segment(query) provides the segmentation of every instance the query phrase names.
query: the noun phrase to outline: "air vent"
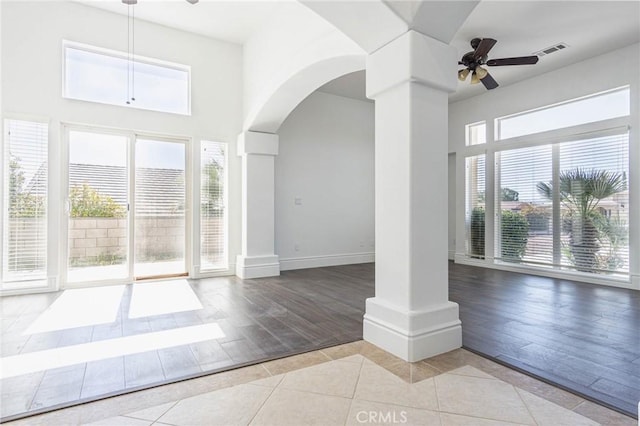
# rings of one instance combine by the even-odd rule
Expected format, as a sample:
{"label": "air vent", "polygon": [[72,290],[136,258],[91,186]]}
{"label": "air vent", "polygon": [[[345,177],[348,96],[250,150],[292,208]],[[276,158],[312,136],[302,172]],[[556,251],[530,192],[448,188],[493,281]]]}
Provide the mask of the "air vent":
{"label": "air vent", "polygon": [[539,56],[537,57],[541,57],[558,51],[566,48],[569,46],[565,43],[558,43],[558,44],[548,47],[539,51],[533,53],[533,54]]}

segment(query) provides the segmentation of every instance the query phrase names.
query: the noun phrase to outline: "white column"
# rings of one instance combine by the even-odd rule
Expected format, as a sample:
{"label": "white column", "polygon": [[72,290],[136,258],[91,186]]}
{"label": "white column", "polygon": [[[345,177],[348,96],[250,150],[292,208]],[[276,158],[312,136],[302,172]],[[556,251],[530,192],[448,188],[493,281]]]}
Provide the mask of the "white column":
{"label": "white column", "polygon": [[457,53],[454,48],[416,32],[409,31],[369,56],[367,63],[367,96],[375,100],[375,194],[376,270],[375,297],[367,299],[364,320],[364,339],[405,360],[412,362],[460,347],[462,342],[458,305],[448,300],[447,222],[448,106],[448,92],[455,90],[457,84],[456,73]]}
{"label": "white column", "polygon": [[280,266],[278,257],[275,253],[275,221],[274,202],[275,192],[274,167],[275,157],[278,153],[278,147],[279,139],[277,134],[264,133],[248,131],[238,136],[238,155],[242,157],[242,254],[236,257],[236,275],[242,278],[253,278],[275,276],[280,275]]}

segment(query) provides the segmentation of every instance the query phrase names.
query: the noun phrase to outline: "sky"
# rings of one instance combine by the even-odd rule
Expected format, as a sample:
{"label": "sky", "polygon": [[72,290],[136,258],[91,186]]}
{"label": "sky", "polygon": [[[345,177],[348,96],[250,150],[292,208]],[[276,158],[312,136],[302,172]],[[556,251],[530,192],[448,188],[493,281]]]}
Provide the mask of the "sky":
{"label": "sky", "polygon": [[[108,165],[126,167],[127,161],[128,136],[71,131],[69,137],[69,157],[71,163]],[[138,138],[135,145],[135,157],[136,167],[149,168],[160,168],[185,170],[185,144]]]}

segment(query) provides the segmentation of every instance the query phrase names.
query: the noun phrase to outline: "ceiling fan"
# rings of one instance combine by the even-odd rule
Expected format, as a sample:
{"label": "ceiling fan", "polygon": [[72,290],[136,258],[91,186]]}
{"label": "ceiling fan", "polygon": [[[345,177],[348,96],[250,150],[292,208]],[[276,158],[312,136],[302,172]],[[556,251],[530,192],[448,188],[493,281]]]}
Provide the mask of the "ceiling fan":
{"label": "ceiling fan", "polygon": [[465,81],[470,72],[472,75],[471,80],[471,84],[476,84],[480,82],[489,90],[497,88],[498,84],[482,65],[491,66],[499,66],[522,65],[536,64],[538,61],[538,56],[529,56],[508,58],[492,59],[487,59],[487,54],[497,42],[495,39],[487,38],[475,38],[470,41],[471,46],[474,50],[465,54],[457,64],[464,65],[464,69],[458,71],[458,80]]}

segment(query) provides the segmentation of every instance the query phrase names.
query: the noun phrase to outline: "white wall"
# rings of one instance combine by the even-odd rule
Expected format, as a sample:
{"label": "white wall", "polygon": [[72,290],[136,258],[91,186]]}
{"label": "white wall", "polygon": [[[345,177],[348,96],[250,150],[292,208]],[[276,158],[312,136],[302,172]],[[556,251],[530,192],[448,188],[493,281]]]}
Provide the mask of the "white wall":
{"label": "white wall", "polygon": [[[238,45],[218,41],[139,20],[136,21],[136,54],[192,66],[192,116],[186,116],[133,109],[65,99],[61,96],[62,68],[62,39],[69,40],[121,51],[126,50],[126,16],[111,13],[72,2],[20,2],[2,1],[2,115],[18,114],[50,118],[50,173],[52,190],[58,190],[56,179],[61,173],[60,145],[60,123],[78,123],[187,137],[195,141],[204,139],[229,143],[230,193],[229,198],[230,236],[230,260],[239,252],[240,219],[240,164],[236,153],[236,137],[241,132],[242,110],[242,48]],[[61,200],[54,200],[50,225],[57,229],[62,222],[61,214]]]}
{"label": "white wall", "polygon": [[[279,12],[274,19],[254,33],[244,44],[244,129],[266,132],[276,133],[283,119],[297,104],[314,90],[331,80],[349,72],[364,69],[365,63],[365,52],[354,42],[314,12],[298,2],[286,2],[279,5]],[[279,105],[269,105],[277,113],[264,112],[265,105],[275,100]],[[346,64],[334,59],[341,57],[356,57],[355,62],[347,60]],[[326,66],[314,71],[314,65],[327,62]]]}
{"label": "white wall", "polygon": [[276,253],[280,258],[282,270],[350,263],[373,262],[374,247],[374,104],[321,92],[314,92],[295,109],[280,128],[279,154],[276,158],[276,220]]}
{"label": "white wall", "polygon": [[630,243],[632,264],[631,271],[634,288],[640,288],[640,190],[640,109],[640,44],[635,44],[514,84],[496,89],[475,97],[449,104],[449,153],[456,153],[457,161],[457,182],[454,190],[450,184],[449,199],[456,199],[455,205],[450,207],[449,215],[456,218],[456,230],[450,229],[449,241],[457,240],[456,253],[462,253],[464,249],[464,226],[464,197],[459,195],[464,192],[464,153],[474,149],[483,150],[481,146],[465,148],[465,138],[464,129],[466,124],[485,120],[487,124],[487,140],[493,139],[493,120],[497,117],[528,110],[626,85],[631,85],[630,147],[630,188],[637,188],[630,193]]}

